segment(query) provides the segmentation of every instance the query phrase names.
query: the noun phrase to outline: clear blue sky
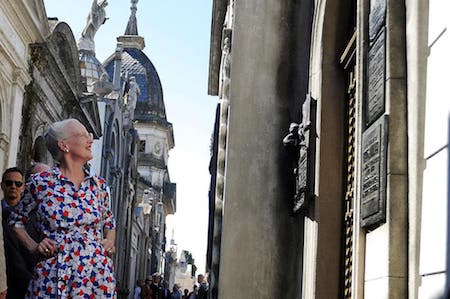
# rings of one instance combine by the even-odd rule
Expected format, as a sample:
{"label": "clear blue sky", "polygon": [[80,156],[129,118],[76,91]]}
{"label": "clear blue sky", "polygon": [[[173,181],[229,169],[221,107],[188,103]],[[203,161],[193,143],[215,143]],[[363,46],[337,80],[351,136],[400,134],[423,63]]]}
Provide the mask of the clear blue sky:
{"label": "clear blue sky", "polygon": [[[175,139],[175,148],[170,151],[169,170],[172,182],[177,183],[177,211],[175,216],[169,216],[167,236],[170,241],[172,228],[174,228],[175,240],[178,245],[178,254],[184,249],[192,252],[200,272],[204,272],[205,264],[207,238],[209,174],[208,169],[210,154],[209,150],[217,98],[207,96],[207,88],[212,0],[191,1],[169,0],[140,0],[137,7],[138,34],[145,38],[146,46],[143,50],[157,69],[162,83],[168,121],[173,123]],[[124,34],[130,13],[130,0],[110,0],[106,10],[108,19],[95,36],[97,58],[102,62],[115,51],[116,37]],[[70,25],[77,41],[80,37],[93,0],[44,0],[48,17],[56,17]]]}

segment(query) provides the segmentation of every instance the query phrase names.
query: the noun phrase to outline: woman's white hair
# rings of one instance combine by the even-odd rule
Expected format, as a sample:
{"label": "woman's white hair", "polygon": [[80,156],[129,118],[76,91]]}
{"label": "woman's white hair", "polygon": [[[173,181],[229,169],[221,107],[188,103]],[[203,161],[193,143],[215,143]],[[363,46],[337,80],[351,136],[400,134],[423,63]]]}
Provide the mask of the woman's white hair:
{"label": "woman's white hair", "polygon": [[76,119],[71,118],[67,119],[61,121],[55,122],[50,125],[44,133],[44,136],[47,148],[55,160],[59,160],[59,156],[60,150],[58,146],[58,141],[63,139],[67,137],[66,127],[71,123],[76,122],[80,122]]}

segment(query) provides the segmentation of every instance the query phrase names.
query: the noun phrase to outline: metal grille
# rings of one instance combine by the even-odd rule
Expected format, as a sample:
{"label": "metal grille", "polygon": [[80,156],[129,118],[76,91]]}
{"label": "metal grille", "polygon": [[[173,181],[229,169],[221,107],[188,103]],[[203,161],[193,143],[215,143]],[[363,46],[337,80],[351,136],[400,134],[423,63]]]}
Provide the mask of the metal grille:
{"label": "metal grille", "polygon": [[349,81],[347,97],[348,97],[348,104],[347,125],[348,129],[347,152],[346,189],[344,201],[344,236],[345,240],[344,249],[344,299],[352,298],[352,272],[353,254],[352,250],[353,242],[353,223],[354,215],[353,211],[354,197],[355,158],[355,111],[356,107],[355,102],[355,89],[356,83],[355,68],[349,71]]}

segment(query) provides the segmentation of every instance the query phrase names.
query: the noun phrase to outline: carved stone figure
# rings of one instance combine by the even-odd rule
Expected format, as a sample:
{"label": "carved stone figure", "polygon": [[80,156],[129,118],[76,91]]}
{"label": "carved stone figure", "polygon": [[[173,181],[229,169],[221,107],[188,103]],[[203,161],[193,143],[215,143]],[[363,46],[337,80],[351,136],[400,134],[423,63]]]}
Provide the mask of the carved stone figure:
{"label": "carved stone figure", "polygon": [[140,93],[140,89],[138,85],[134,76],[131,76],[128,83],[127,102],[127,109],[129,112],[130,121],[134,119],[134,111],[136,107],[137,99]]}
{"label": "carved stone figure", "polygon": [[109,77],[107,73],[105,71],[101,76],[99,81],[95,82],[94,84],[93,91],[98,95],[103,96],[110,93],[113,89],[113,85],[112,84],[109,80]]}
{"label": "carved stone figure", "polygon": [[314,102],[308,94],[303,104],[302,111],[302,121],[300,124],[294,123],[290,123],[289,132],[283,139],[283,144],[289,151],[288,155],[289,155],[291,161],[292,173],[295,179],[295,194],[293,200],[293,211],[294,213],[306,208],[309,201],[313,199],[314,181],[314,173],[315,141],[316,135],[313,124],[315,123],[315,100]]}
{"label": "carved stone figure", "polygon": [[108,4],[107,0],[103,0],[100,2],[96,2],[99,0],[93,0],[92,7],[91,5],[91,10],[87,18],[87,24],[82,32],[82,36],[79,41],[79,48],[84,50],[88,50],[94,52],[95,50],[94,37],[100,26],[107,20],[106,15],[105,8]]}
{"label": "carved stone figure", "polygon": [[99,3],[95,0],[94,0],[92,4],[90,13],[88,16],[87,20],[87,24],[82,33],[82,37],[92,40],[93,40],[96,33],[99,28],[106,20],[106,15],[105,8],[108,4],[107,0],[104,0]]}

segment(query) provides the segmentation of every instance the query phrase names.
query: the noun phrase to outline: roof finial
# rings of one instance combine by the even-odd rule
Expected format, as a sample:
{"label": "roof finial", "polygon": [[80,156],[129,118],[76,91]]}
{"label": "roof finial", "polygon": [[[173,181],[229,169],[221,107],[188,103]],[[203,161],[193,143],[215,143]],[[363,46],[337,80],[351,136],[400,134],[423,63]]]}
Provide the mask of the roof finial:
{"label": "roof finial", "polygon": [[126,28],[125,35],[138,35],[137,25],[137,21],[136,16],[137,6],[138,0],[131,0],[131,8],[130,6],[131,14]]}

